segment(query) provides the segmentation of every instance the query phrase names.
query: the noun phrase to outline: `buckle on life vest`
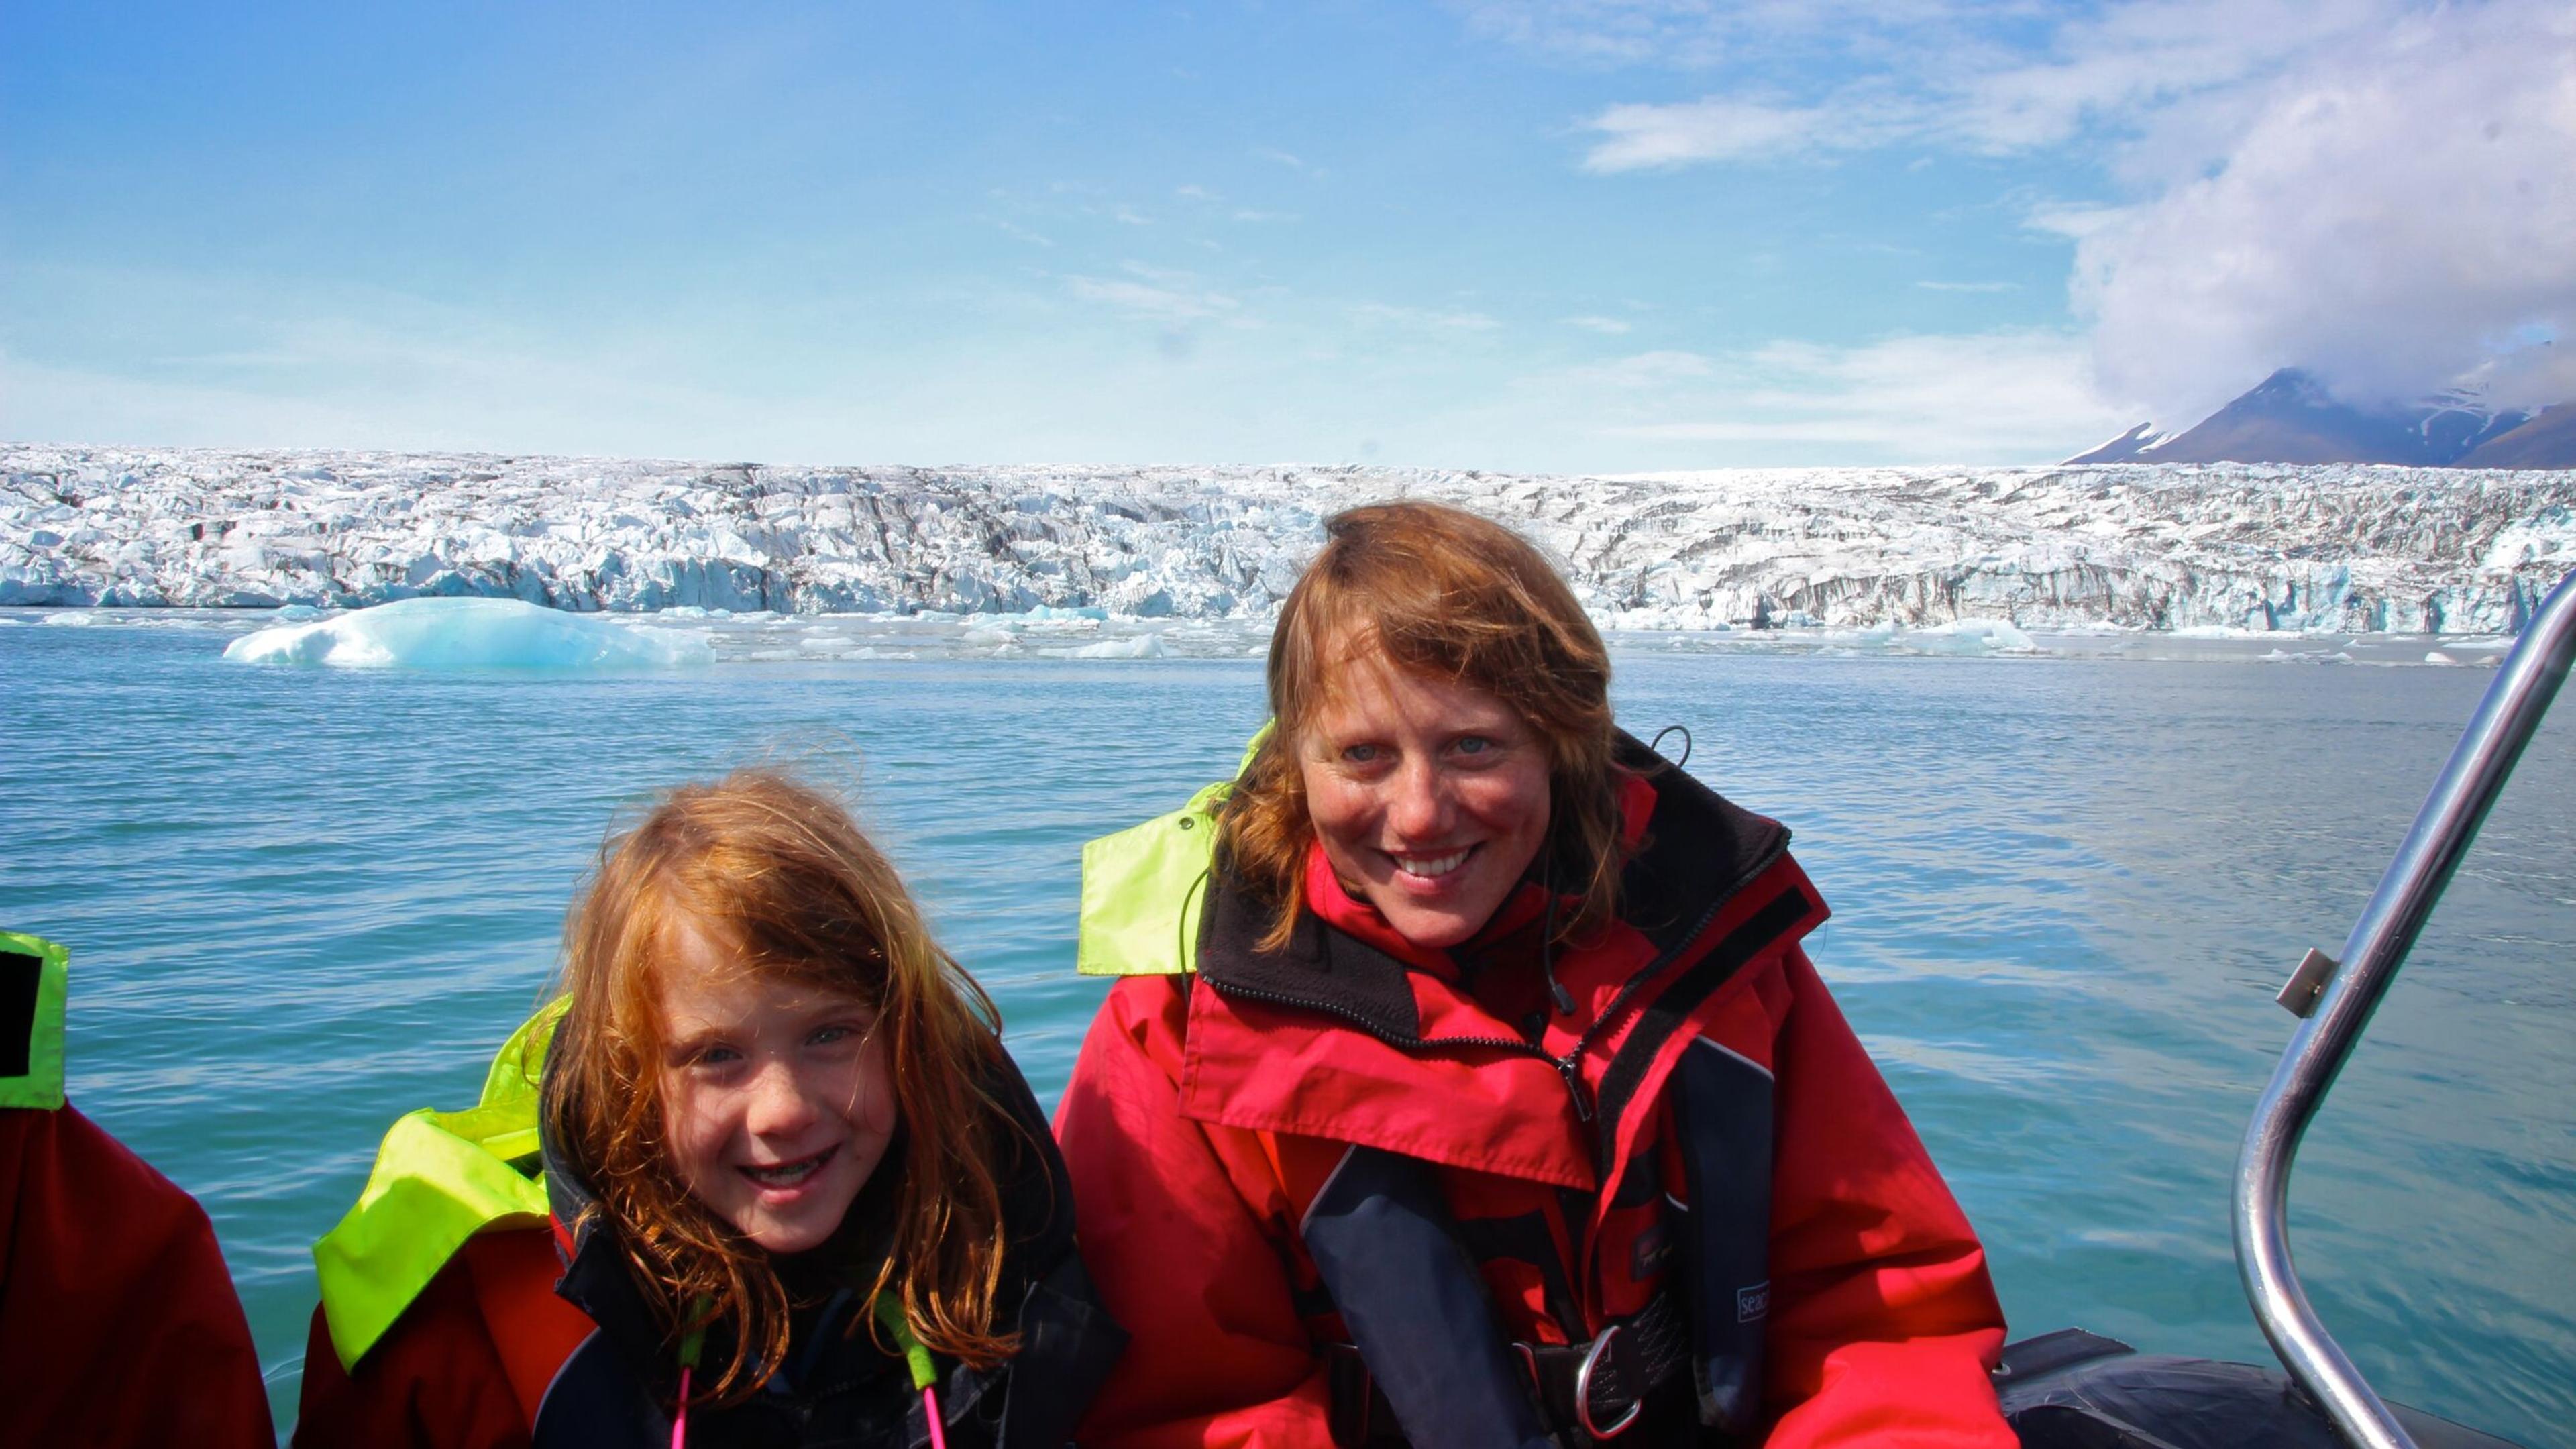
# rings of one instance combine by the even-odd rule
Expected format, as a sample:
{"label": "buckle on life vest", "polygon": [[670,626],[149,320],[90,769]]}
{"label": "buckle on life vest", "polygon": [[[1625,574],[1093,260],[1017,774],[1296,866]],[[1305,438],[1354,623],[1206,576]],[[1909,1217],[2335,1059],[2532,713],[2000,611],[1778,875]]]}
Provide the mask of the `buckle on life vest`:
{"label": "buckle on life vest", "polygon": [[[1592,1390],[1596,1369],[1604,1355],[1620,1337],[1623,1325],[1612,1322],[1597,1335],[1577,1370],[1574,1397],[1574,1410],[1579,1426],[1595,1441],[1613,1439],[1631,1428],[1643,1410],[1644,1396],[1640,1391],[1630,1398],[1625,1412],[1612,1424],[1605,1427],[1594,1422],[1592,1407]],[[1620,1375],[1622,1383],[1632,1379],[1634,1375]]]}
{"label": "buckle on life vest", "polygon": [[[1587,1343],[1556,1345],[1514,1341],[1509,1344],[1533,1391],[1542,1422],[1555,1431],[1580,1430],[1582,1444],[1614,1440],[1637,1426],[1649,1400],[1673,1382],[1688,1360],[1688,1321],[1674,1295],[1660,1292],[1638,1315],[1611,1323]],[[1332,1438],[1340,1446],[1400,1446],[1408,1442],[1385,1395],[1354,1344],[1326,1345]]]}
{"label": "buckle on life vest", "polygon": [[1682,1377],[1689,1359],[1688,1319],[1675,1294],[1663,1291],[1635,1315],[1609,1323],[1590,1342],[1565,1345],[1513,1344],[1532,1380],[1545,1419],[1555,1427],[1579,1429],[1588,1443],[1614,1440],[1637,1426],[1649,1402]]}

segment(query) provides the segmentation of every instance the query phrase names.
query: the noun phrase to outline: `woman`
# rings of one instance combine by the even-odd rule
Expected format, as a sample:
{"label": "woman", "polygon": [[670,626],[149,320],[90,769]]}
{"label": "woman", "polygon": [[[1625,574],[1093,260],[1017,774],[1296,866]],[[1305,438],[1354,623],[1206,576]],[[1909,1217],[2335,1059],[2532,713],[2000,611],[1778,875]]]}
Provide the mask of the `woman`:
{"label": "woman", "polygon": [[2004,1330],[1975,1236],[1798,944],[1827,914],[1776,823],[1733,807],[1614,728],[1605,649],[1564,583],[1531,545],[1501,527],[1447,507],[1401,502],[1344,512],[1282,610],[1267,671],[1274,720],[1234,782],[1086,852],[1083,970],[1123,975],[1094,1021],[1058,1119],[1094,1277],[1134,1344],[1085,1421],[1085,1443],[1148,1445],[1872,1443],[2012,1446],[1988,1379]]}
{"label": "woman", "polygon": [[[306,1445],[508,1446],[507,1444],[853,1446],[1062,1444],[1122,1341],[1096,1308],[1075,1250],[1064,1174],[984,993],[932,938],[894,867],[832,799],[779,776],[752,770],[675,791],[604,851],[600,869],[569,917],[560,1029],[550,1013],[509,1048],[491,1078],[524,1109],[530,1056],[544,1055],[542,1108],[513,1117],[517,1140],[494,1157],[540,1148],[554,1227],[454,1222],[508,1167],[464,1154],[402,1151],[389,1139],[387,1157],[431,1164],[463,1157],[470,1169],[423,1186],[442,1212],[336,1233],[318,1254],[325,1268],[296,1439]],[[391,1306],[333,1285],[433,1273],[414,1298]],[[432,1247],[442,1215],[451,1226],[481,1226],[442,1264]],[[381,1210],[395,1196],[383,1162],[360,1211]],[[331,1264],[372,1245],[378,1258],[364,1272],[331,1272]]]}

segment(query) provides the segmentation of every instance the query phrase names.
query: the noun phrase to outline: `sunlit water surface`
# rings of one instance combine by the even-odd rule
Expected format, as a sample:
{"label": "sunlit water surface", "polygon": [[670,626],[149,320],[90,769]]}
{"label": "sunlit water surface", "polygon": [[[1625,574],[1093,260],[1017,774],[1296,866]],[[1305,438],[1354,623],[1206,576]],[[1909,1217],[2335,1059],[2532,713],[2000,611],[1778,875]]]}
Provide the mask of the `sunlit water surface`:
{"label": "sunlit water surface", "polygon": [[[541,998],[567,898],[611,818],[665,783],[766,760],[853,787],[862,810],[1007,1014],[1010,1044],[1045,1100],[1059,1093],[1101,986],[1071,974],[1079,846],[1225,773],[1262,715],[1257,664],[1234,659],[753,658],[679,673],[594,677],[249,667],[217,658],[245,621],[58,629],[25,612],[0,621],[8,748],[0,753],[0,922],[74,947],[70,1082],[76,1103],[205,1202],[241,1289],[286,1426],[315,1290],[308,1248],[354,1198],[383,1127],[408,1107],[470,1101],[491,1048]],[[2370,668],[2422,658],[2423,644],[2140,661],[2107,644],[2023,658],[1837,657],[1842,649],[1696,651],[1650,640],[1621,648],[1617,695],[1630,728],[1689,727],[1693,771],[1739,802],[1783,818],[1837,914],[1810,947],[1984,1234],[2017,1334],[2077,1323],[2153,1350],[2263,1361],[2228,1249],[2227,1182],[2245,1115],[2293,1024],[2271,995],[2306,946],[2337,948],[2491,673],[2481,668]],[[2294,1242],[2318,1308],[2383,1393],[2540,1445],[2565,1442],[2576,1386],[2576,728],[2545,728],[2312,1136],[2294,1185]]]}

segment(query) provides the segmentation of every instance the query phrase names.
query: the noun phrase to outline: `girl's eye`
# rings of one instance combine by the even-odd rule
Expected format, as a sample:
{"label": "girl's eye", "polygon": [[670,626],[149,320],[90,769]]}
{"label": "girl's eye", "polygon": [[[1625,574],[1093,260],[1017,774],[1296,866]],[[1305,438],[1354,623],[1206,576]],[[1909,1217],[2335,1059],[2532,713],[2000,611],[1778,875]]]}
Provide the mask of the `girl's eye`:
{"label": "girl's eye", "polygon": [[706,1067],[727,1065],[741,1058],[741,1053],[733,1047],[719,1044],[700,1048],[691,1058],[691,1065]]}

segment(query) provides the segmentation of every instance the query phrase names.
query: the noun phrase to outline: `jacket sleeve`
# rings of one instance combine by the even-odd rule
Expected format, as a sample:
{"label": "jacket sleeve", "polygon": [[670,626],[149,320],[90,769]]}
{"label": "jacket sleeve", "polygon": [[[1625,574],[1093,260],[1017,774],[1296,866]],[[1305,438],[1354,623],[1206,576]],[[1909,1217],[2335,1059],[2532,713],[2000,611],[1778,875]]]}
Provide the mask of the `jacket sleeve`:
{"label": "jacket sleeve", "polygon": [[275,1443],[269,1405],[245,1316],[207,1216],[196,1201],[69,1104],[54,1109],[0,1108],[0,1366],[0,1444],[158,1445],[180,1443],[238,1449]]}
{"label": "jacket sleeve", "polygon": [[1110,1449],[1303,1449],[1330,1445],[1324,1365],[1297,1311],[1279,1234],[1286,1230],[1286,1200],[1256,1134],[1188,1121],[1178,1110],[1187,1003],[1183,978],[1138,977],[1116,985],[1092,1023],[1058,1116],[1057,1132],[1074,1185],[1082,1255],[1112,1315],[1131,1333],[1129,1348],[1082,1423],[1081,1442]]}
{"label": "jacket sleeve", "polygon": [[1775,1421],[1771,1449],[1846,1444],[2012,1449],[2019,1441],[2001,1416],[1988,1374],[2004,1343],[2004,1322],[1977,1238],[1899,1106],[1802,951],[1792,946],[1785,966],[1792,999],[1775,1055],[1779,1097],[1772,1239],[1772,1315],[1768,1339],[1767,1391]]}
{"label": "jacket sleeve", "polygon": [[297,1449],[363,1449],[523,1449],[531,1443],[531,1427],[482,1315],[465,1256],[450,1261],[351,1371],[342,1367],[322,1308],[314,1312],[292,1445]]}

